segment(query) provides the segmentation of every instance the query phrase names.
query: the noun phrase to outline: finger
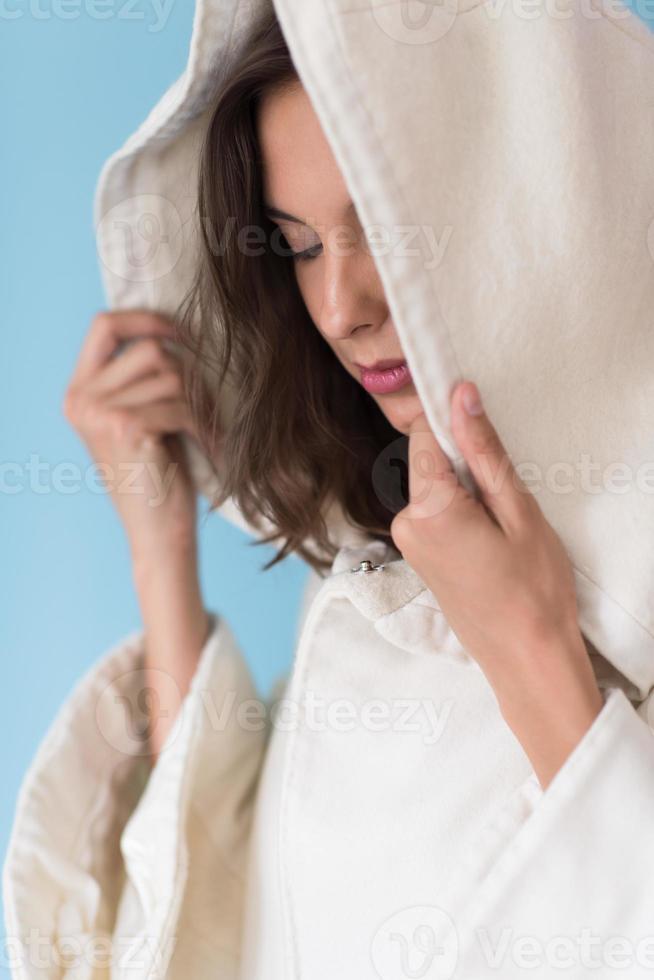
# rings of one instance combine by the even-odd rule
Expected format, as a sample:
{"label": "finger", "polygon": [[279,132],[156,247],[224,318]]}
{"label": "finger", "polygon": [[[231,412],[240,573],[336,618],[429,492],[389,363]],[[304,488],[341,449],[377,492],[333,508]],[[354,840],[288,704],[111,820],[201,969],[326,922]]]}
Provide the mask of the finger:
{"label": "finger", "polygon": [[[483,501],[503,529],[508,531],[522,525],[532,512],[534,499],[514,468],[509,455],[481,403],[476,386],[469,382],[462,382],[454,390],[451,403],[452,415],[451,419],[454,436],[477,484]],[[478,411],[472,413],[465,407],[468,399],[478,402]]]}
{"label": "finger", "polygon": [[170,434],[182,431],[195,436],[195,428],[187,402],[183,399],[165,399],[137,408],[123,409],[130,417],[129,430],[131,434],[140,437],[148,434],[156,436]]}
{"label": "finger", "polygon": [[412,422],[409,433],[408,465],[409,502],[405,516],[411,519],[430,518],[443,513],[455,501],[458,494],[466,492],[459,482],[448,457],[442,449],[432,431],[425,414],[421,413]]}
{"label": "finger", "polygon": [[116,393],[148,375],[173,371],[180,368],[179,361],[172,355],[164,351],[159,340],[155,338],[145,338],[137,341],[103,368],[89,386],[88,390],[90,395],[103,396]]}
{"label": "finger", "polygon": [[108,407],[136,407],[163,400],[181,398],[183,394],[183,385],[181,377],[177,372],[169,370],[144,378],[122,388],[118,391],[113,393],[106,403]]}
{"label": "finger", "polygon": [[142,310],[131,310],[123,312],[100,313],[95,317],[82,345],[75,370],[71,379],[71,386],[82,384],[90,378],[110,357],[112,353],[121,340],[138,336],[173,337],[175,330],[174,323],[150,311]]}

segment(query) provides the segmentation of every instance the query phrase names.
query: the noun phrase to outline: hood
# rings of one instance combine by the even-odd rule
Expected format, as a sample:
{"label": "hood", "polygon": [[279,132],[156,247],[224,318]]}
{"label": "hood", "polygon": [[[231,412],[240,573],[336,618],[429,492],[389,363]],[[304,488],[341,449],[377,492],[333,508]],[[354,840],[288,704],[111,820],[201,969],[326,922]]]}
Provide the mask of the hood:
{"label": "hood", "polygon": [[[565,0],[540,6],[515,0],[447,0],[434,6],[405,0],[273,0],[291,54],[349,188],[363,226],[384,229],[374,255],[394,322],[430,424],[466,486],[471,481],[449,429],[449,399],[454,385],[463,378],[475,380],[505,446],[567,549],[574,566],[582,630],[597,649],[645,694],[654,687],[654,113],[654,35],[628,8],[599,0]],[[195,165],[213,88],[266,0],[198,0],[187,67],[124,146],[107,161],[98,180],[94,216],[105,291],[110,308],[146,307],[172,313],[190,282],[194,258]],[[215,491],[210,469],[193,440],[185,437],[195,483],[208,497]],[[337,544],[354,539],[339,510],[332,509],[329,527]],[[234,392],[220,392],[228,415]],[[231,503],[221,512],[239,520]]]}

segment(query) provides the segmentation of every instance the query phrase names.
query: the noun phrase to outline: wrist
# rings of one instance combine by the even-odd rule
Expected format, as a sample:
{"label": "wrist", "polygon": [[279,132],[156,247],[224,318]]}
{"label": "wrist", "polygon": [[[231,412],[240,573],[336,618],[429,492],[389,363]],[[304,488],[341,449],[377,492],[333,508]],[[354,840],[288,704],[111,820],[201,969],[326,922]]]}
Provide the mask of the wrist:
{"label": "wrist", "polygon": [[546,786],[591,726],[604,706],[604,699],[596,681],[583,638],[580,633],[578,639],[554,642],[545,646],[536,645],[525,657],[513,660],[513,668],[485,671],[496,695],[501,713],[528,756],[542,785]]}
{"label": "wrist", "polygon": [[150,557],[143,561],[135,560],[132,567],[134,583],[142,616],[145,631],[157,647],[163,651],[174,650],[190,641],[197,645],[203,646],[209,632],[210,614],[205,610],[196,555],[190,553],[182,554],[169,552],[160,562],[153,562]]}
{"label": "wrist", "polygon": [[514,701],[523,702],[527,692],[531,699],[547,702],[565,690],[588,691],[596,688],[596,682],[590,658],[581,632],[578,628],[546,636],[530,637],[514,645],[501,656],[478,658],[480,666],[493,688],[501,704],[509,707]]}
{"label": "wrist", "polygon": [[522,685],[519,692],[515,690],[496,692],[501,713],[509,726],[522,742],[526,741],[526,733],[532,732],[539,737],[546,734],[552,741],[559,739],[564,743],[575,744],[588,729],[603,707],[604,701],[602,694],[594,680],[583,681],[576,676],[566,673],[550,683],[541,679]]}
{"label": "wrist", "polygon": [[174,547],[170,547],[162,551],[152,549],[140,551],[132,547],[131,560],[133,581],[139,594],[148,591],[166,581],[176,580],[188,583],[199,580],[197,543],[195,540],[182,544],[178,544]]}

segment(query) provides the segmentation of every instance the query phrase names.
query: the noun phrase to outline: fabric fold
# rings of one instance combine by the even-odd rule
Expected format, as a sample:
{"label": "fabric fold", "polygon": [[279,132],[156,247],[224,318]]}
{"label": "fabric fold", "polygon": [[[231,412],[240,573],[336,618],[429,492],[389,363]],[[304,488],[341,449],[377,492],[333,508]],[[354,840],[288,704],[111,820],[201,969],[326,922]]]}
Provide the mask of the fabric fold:
{"label": "fabric fold", "polygon": [[[16,978],[43,978],[201,976],[201,972],[184,973],[194,943],[206,942],[227,963],[235,962],[240,926],[240,906],[252,800],[268,731],[265,706],[259,701],[247,667],[227,623],[211,612],[211,628],[189,688],[155,764],[151,767],[142,733],[134,723],[134,710],[143,694],[143,631],[132,632],[102,656],[80,680],[55,717],[23,781],[18,798],[10,841],[3,868],[3,891],[9,964]],[[186,902],[193,902],[194,922],[187,922]],[[206,908],[207,919],[198,922],[197,908]],[[174,931],[181,917],[181,941]],[[250,720],[244,703],[254,705]]]}
{"label": "fabric fold", "polygon": [[554,971],[566,969],[569,975],[615,976],[617,970],[631,979],[650,976],[654,965],[654,932],[651,925],[654,897],[654,737],[652,729],[653,697],[634,707],[620,687],[606,690],[604,708],[544,792],[532,775],[489,824],[471,863],[475,863],[474,891],[458,910],[459,976],[518,978],[529,976],[551,977]]}
{"label": "fabric fold", "polygon": [[220,620],[212,636],[213,643],[206,647],[186,698],[140,802],[125,828],[120,842],[132,894],[121,906],[116,936],[134,935],[126,958],[140,956],[151,978],[231,976],[237,968],[252,810],[269,731],[267,703],[259,698],[242,655],[224,620]]}
{"label": "fabric fold", "polygon": [[[3,896],[10,966],[18,978],[83,976],[93,943],[106,942],[111,935],[114,914],[125,876],[119,856],[120,835],[129,815],[138,802],[148,776],[145,756],[127,753],[111,735],[121,731],[123,704],[131,698],[130,686],[142,664],[142,632],[133,632],[113,647],[86,672],[60,708],[40,744],[20,787],[10,839],[3,867]],[[113,730],[109,731],[97,723],[97,707],[104,694],[115,707]]]}

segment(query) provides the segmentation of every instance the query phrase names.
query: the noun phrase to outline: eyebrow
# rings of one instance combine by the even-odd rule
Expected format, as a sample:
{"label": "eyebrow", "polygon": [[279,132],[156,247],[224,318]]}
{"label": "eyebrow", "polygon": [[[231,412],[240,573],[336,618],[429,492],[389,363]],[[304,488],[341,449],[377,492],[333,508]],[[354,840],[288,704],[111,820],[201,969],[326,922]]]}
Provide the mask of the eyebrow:
{"label": "eyebrow", "polygon": [[[264,209],[268,216],[272,218],[277,218],[301,224],[306,224],[301,219],[268,203],[264,202]],[[350,200],[344,214],[349,214],[355,210],[354,202]]]}

